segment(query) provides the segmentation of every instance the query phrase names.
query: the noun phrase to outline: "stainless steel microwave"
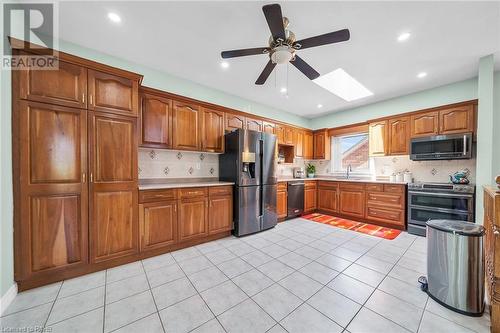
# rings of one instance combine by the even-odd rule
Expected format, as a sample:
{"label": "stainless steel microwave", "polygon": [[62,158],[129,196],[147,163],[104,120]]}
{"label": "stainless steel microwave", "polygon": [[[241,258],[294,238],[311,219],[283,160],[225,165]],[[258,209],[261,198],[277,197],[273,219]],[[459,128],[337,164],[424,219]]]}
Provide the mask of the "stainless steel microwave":
{"label": "stainless steel microwave", "polygon": [[459,134],[443,135],[415,138],[411,140],[410,149],[410,159],[419,161],[426,160],[441,160],[464,159],[468,159],[472,158],[472,133],[466,133],[464,134]]}

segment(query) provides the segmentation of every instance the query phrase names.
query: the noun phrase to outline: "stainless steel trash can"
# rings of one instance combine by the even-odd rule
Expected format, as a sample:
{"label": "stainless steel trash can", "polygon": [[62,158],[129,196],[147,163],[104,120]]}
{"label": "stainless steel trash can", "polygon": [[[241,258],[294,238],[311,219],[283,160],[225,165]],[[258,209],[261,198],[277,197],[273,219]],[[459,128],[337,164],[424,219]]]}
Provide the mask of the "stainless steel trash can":
{"label": "stainless steel trash can", "polygon": [[484,310],[484,261],[483,242],[484,228],[480,225],[468,222],[449,220],[429,220],[427,224],[427,292],[430,297],[439,303],[452,310],[470,316],[481,316]]}

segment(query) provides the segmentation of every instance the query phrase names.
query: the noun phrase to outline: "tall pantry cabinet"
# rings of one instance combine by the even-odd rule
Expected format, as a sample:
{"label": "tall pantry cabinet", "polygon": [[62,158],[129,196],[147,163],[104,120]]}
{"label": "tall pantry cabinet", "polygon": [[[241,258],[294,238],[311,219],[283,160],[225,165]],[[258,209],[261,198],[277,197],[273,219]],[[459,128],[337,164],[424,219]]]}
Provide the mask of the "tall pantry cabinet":
{"label": "tall pantry cabinet", "polygon": [[[59,66],[57,70],[20,70],[12,72],[14,201],[15,277],[21,290],[40,284],[83,273],[91,270],[89,265],[117,260],[121,257],[138,252],[137,152],[138,145],[137,124],[139,105],[138,87],[142,77],[137,74],[117,69],[59,52]],[[14,51],[25,56],[31,55],[23,51]]]}

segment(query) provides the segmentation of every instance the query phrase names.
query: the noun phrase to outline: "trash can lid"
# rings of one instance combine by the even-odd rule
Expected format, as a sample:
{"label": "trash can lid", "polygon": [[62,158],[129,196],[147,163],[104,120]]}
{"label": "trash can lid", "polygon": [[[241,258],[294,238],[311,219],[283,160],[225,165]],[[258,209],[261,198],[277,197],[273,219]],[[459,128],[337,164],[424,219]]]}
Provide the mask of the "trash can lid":
{"label": "trash can lid", "polygon": [[467,236],[480,236],[484,235],[484,228],[482,225],[476,224],[472,222],[466,222],[458,220],[429,220],[426,224],[430,227],[443,231],[456,234]]}

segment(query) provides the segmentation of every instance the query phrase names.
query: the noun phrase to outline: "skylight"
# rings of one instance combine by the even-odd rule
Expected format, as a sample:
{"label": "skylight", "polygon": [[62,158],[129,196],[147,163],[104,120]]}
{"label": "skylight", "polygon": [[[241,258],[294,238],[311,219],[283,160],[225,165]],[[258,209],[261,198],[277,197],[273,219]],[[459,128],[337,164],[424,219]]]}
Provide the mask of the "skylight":
{"label": "skylight", "polygon": [[314,82],[323,88],[340,97],[348,102],[367,97],[374,94],[365,87],[341,68],[337,69],[320,77],[312,81]]}

